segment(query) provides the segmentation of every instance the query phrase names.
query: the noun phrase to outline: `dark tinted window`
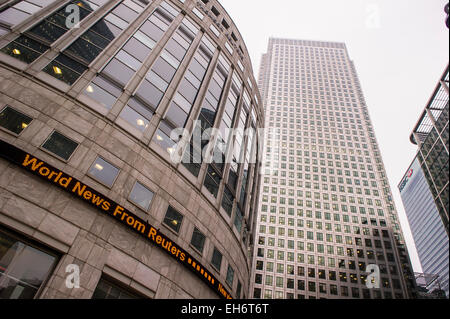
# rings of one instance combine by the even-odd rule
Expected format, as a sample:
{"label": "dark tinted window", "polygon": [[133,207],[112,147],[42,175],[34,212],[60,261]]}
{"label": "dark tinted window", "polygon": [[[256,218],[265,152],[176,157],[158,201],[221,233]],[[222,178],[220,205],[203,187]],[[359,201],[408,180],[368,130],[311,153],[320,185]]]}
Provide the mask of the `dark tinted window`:
{"label": "dark tinted window", "polygon": [[101,278],[93,294],[92,299],[139,299],[140,297],[125,289],[104,278]]}
{"label": "dark tinted window", "polygon": [[197,228],[194,228],[194,230],[191,241],[191,245],[195,247],[199,252],[203,252],[205,241],[206,238],[204,234],[200,232]]}
{"label": "dark tinted window", "polygon": [[213,255],[212,256],[211,263],[219,272],[221,268],[222,258],[222,253],[215,248],[214,247]]}
{"label": "dark tinted window", "polygon": [[33,119],[15,110],[8,106],[0,112],[0,126],[16,134],[20,134],[30,123]]}
{"label": "dark tinted window", "polygon": [[49,49],[49,47],[38,42],[32,39],[22,35],[1,49],[2,52],[20,60],[26,63],[30,63],[37,59],[44,52]]}
{"label": "dark tinted window", "polygon": [[61,134],[55,131],[50,136],[45,142],[42,147],[64,159],[64,160],[68,160],[79,144]]}
{"label": "dark tinted window", "polygon": [[183,216],[170,206],[169,206],[164,219],[164,223],[176,232],[178,233],[181,227]]}

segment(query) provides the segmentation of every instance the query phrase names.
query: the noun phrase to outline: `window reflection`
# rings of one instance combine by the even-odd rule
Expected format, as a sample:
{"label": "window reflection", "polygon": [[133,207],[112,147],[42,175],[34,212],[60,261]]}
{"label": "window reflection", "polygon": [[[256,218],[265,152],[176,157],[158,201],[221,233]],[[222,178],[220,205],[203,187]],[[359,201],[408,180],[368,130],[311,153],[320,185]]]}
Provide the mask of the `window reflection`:
{"label": "window reflection", "polygon": [[49,47],[23,35],[22,35],[1,49],[1,53],[2,52],[11,56],[17,59],[26,63],[30,63],[37,59],[42,54],[49,49]]}
{"label": "window reflection", "polygon": [[[127,2],[132,8],[128,7],[125,2],[121,3],[102,19],[85,32],[76,40],[53,61],[48,64],[43,70],[47,73],[61,80],[66,80],[65,82],[71,85],[77,80],[95,58],[128,26],[129,22],[137,16],[144,8],[144,4],[140,2],[129,1]],[[68,64],[55,65],[55,61],[62,56],[66,56],[66,63],[78,63],[86,68],[81,73],[73,73],[71,77],[63,78],[60,75],[71,71],[64,68]],[[54,72],[54,66],[58,67],[61,72]]]}
{"label": "window reflection", "polygon": [[31,122],[33,119],[21,113],[8,106],[6,106],[0,113],[0,126],[16,134],[20,134]]}
{"label": "window reflection", "polygon": [[56,256],[50,254],[35,248],[23,242],[11,235],[0,230],[0,299],[30,299],[34,298],[42,284],[47,278],[50,272],[54,266],[57,260]]}
{"label": "window reflection", "polygon": [[120,89],[105,78],[101,76],[97,76],[85,89],[85,94],[98,102],[108,109],[111,109],[114,104],[121,93],[122,93]]}
{"label": "window reflection", "polygon": [[136,204],[146,211],[147,211],[154,195],[154,193],[140,183],[136,182],[130,194],[129,199]]}
{"label": "window reflection", "polygon": [[97,158],[92,165],[88,172],[88,174],[108,187],[112,187],[113,184],[120,170],[108,162],[104,160],[100,157]]}
{"label": "window reflection", "polygon": [[46,6],[47,6],[56,1],[57,0],[48,0],[46,1],[19,1],[14,5],[0,13],[0,22],[4,23],[7,25],[13,26],[18,24],[22,22],[26,19],[31,15],[37,12]]}

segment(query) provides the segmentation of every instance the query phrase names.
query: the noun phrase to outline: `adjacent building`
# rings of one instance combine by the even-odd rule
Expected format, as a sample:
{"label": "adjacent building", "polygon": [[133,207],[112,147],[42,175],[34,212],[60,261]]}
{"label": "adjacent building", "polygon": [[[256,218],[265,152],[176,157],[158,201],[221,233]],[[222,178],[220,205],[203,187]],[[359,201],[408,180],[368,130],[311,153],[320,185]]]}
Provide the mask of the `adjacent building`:
{"label": "adjacent building", "polygon": [[[317,299],[322,298],[416,298],[414,276],[386,174],[355,68],[344,43],[271,38],[269,42],[267,53],[263,55],[258,79],[264,106],[267,132],[264,145],[264,160],[262,164],[262,177],[251,282],[251,298]],[[367,267],[374,264],[379,267],[380,288],[369,288]]]}
{"label": "adjacent building", "polygon": [[[263,112],[247,49],[237,28],[222,6],[215,0],[89,0],[77,1],[55,0],[28,0],[24,1],[1,1],[0,8],[0,298],[248,298],[251,261],[248,251],[251,242],[259,163],[252,160],[256,151],[256,136],[249,134],[225,134],[232,128],[249,129],[263,126]],[[204,136],[202,143],[196,143],[192,133],[197,130],[202,133],[209,128],[219,128],[222,135]],[[220,153],[212,162],[202,148],[207,143],[220,146]],[[220,161],[224,154],[232,154],[229,162]]]}
{"label": "adjacent building", "polygon": [[448,235],[449,191],[449,93],[448,89],[449,71],[447,66],[425,108],[410,137],[411,142],[419,147],[416,157],[398,186],[423,270],[425,274],[437,276],[437,278],[427,289],[431,291],[443,290],[448,296],[449,290],[449,239]]}
{"label": "adjacent building", "polygon": [[449,70],[448,65],[438,82],[435,89],[411,134],[410,141],[418,146],[418,152],[417,157],[424,173],[447,235],[449,235]]}
{"label": "adjacent building", "polygon": [[430,275],[434,275],[431,284],[427,284],[429,280],[425,280],[427,283],[426,287],[429,292],[443,290],[448,296],[449,286],[449,243],[446,231],[441,219],[433,197],[421,166],[417,157],[416,157],[408,169],[399,185],[398,186],[418,254],[423,272],[428,276],[421,276],[425,279],[429,279]]}

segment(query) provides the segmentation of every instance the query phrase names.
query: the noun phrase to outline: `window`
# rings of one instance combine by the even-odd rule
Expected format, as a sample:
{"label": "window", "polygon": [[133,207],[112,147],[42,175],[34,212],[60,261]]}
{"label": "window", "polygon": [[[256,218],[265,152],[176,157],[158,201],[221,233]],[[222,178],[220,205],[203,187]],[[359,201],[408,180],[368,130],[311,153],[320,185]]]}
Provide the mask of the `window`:
{"label": "window", "polygon": [[[241,296],[242,285],[240,281],[238,280],[236,291],[236,299],[239,299]],[[244,300],[245,298],[245,293],[244,295]]]}
{"label": "window", "polygon": [[[51,44],[59,38],[69,30],[69,28],[66,23],[66,19],[68,18],[70,11],[66,11],[67,6],[63,6],[58,10],[33,27],[28,31],[43,41]],[[72,1],[67,5],[74,4],[79,6],[80,21],[82,20],[93,11],[92,5],[85,2],[77,1]],[[99,8],[96,5],[95,8]]]}
{"label": "window", "polygon": [[210,193],[214,195],[214,197],[217,197],[217,195],[220,184],[221,179],[219,175],[212,166],[213,165],[208,165],[208,169],[207,174],[205,178],[204,185],[208,190]]}
{"label": "window", "polygon": [[28,244],[6,231],[0,230],[0,299],[31,299],[35,297],[43,283],[46,281],[50,273],[58,260],[57,256],[51,253]]}
{"label": "window", "polygon": [[0,113],[0,126],[16,134],[20,134],[31,122],[33,119],[15,110],[8,106],[6,106]]}
{"label": "window", "polygon": [[191,245],[201,253],[203,252],[205,241],[206,238],[204,234],[200,232],[197,228],[194,228],[194,229],[191,241]]}
{"label": "window", "polygon": [[49,64],[43,69],[43,71],[60,80],[70,85],[74,83],[81,75],[84,72],[88,69],[88,67],[74,60],[63,54],[60,54]]}
{"label": "window", "polygon": [[183,216],[170,206],[169,206],[164,219],[164,223],[171,229],[177,233],[178,233],[181,227]]}
{"label": "window", "polygon": [[233,283],[234,275],[234,270],[229,264],[228,266],[226,280],[227,284],[232,287]]}
{"label": "window", "polygon": [[[234,198],[233,194],[226,185],[224,192],[222,202],[222,206],[229,216],[231,216],[233,206]],[[237,216],[236,217],[237,219]]]}
{"label": "window", "polygon": [[79,144],[56,131],[54,131],[44,143],[41,147],[55,154],[61,158],[67,161],[71,156]]}
{"label": "window", "polygon": [[106,278],[101,278],[93,294],[92,299],[139,299],[140,297],[115,284],[109,280],[105,279]]}
{"label": "window", "polygon": [[37,59],[41,55],[50,48],[49,47],[23,35],[22,35],[10,43],[0,50],[2,52],[20,60],[26,63],[30,63]]}
{"label": "window", "polygon": [[119,4],[105,16],[86,31],[66,49],[61,53],[43,69],[43,71],[65,82],[70,85],[74,83],[81,75],[86,70],[88,65],[113,41],[144,8],[144,4],[132,1],[129,1],[130,8],[125,2]]}
{"label": "window", "polygon": [[326,284],[324,283],[319,283],[319,292],[325,294],[327,293]]}
{"label": "window", "polygon": [[111,188],[115,180],[118,175],[120,170],[111,164],[100,157],[97,158],[92,165],[88,172],[88,176],[89,175],[103,184],[108,187]]}
{"label": "window", "polygon": [[101,76],[97,76],[85,89],[85,94],[99,103],[107,109],[111,109],[114,104],[118,98],[122,93],[121,89],[105,78]]}
{"label": "window", "polygon": [[144,210],[147,211],[154,195],[155,194],[140,183],[136,181],[136,182],[130,194],[129,199],[131,201],[140,207]]}
{"label": "window", "polygon": [[303,280],[298,280],[297,285],[297,289],[300,290],[305,290],[305,281]]}
{"label": "window", "polygon": [[211,264],[220,272],[222,260],[222,253],[215,248],[214,249],[211,260]]}
{"label": "window", "polygon": [[50,4],[56,1],[54,0],[49,1],[19,1],[14,5],[8,8],[0,13],[0,22],[4,23],[8,25],[13,26],[18,24],[22,22],[30,16]]}
{"label": "window", "polygon": [[239,207],[237,207],[236,212],[234,223],[234,225],[240,234],[242,227],[243,216],[242,212]]}
{"label": "window", "polygon": [[258,284],[262,284],[262,274],[256,274],[255,277],[255,283]]}
{"label": "window", "polygon": [[294,289],[294,279],[288,278],[287,281],[286,287],[290,289]]}
{"label": "window", "polygon": [[263,270],[264,266],[264,262],[260,260],[257,260],[256,265],[256,269],[259,270]]}
{"label": "window", "polygon": [[354,287],[352,287],[352,297],[355,298],[360,298],[360,293],[358,288]]}

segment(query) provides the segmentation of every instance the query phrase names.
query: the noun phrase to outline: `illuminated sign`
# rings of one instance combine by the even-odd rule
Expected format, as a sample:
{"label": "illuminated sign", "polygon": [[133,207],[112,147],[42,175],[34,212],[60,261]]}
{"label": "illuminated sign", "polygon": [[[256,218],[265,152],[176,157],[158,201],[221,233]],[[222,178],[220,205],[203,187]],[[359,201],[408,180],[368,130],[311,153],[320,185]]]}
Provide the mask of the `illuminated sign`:
{"label": "illuminated sign", "polygon": [[103,213],[108,215],[114,218],[124,225],[162,249],[170,256],[187,267],[198,276],[222,298],[228,299],[232,299],[231,295],[217,279],[199,262],[196,259],[157,229],[123,207],[71,176],[66,174],[34,156],[19,149],[12,145],[0,140],[0,156],[20,166],[30,172],[34,174],[71,194],[87,203]]}
{"label": "illuminated sign", "polygon": [[411,177],[413,173],[413,169],[410,169],[410,170],[407,175],[407,177]]}
{"label": "illuminated sign", "polygon": [[407,173],[402,181],[399,186],[399,191],[402,192],[404,188],[413,174],[414,172],[415,171],[411,168]]}

